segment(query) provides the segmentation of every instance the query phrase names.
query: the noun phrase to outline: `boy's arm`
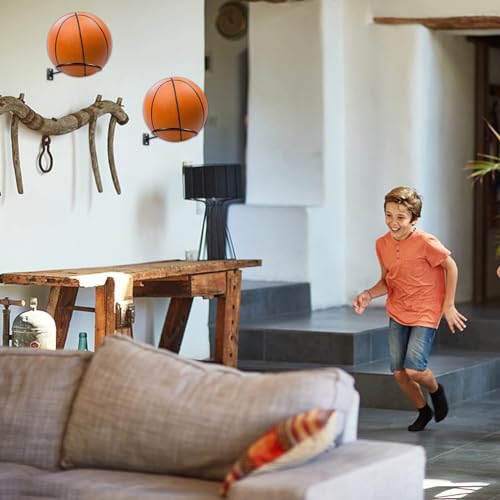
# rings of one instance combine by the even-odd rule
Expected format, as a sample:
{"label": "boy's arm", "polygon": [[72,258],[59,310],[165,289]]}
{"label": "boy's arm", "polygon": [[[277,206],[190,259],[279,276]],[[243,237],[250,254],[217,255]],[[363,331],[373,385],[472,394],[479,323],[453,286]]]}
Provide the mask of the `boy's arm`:
{"label": "boy's arm", "polygon": [[458,269],[454,260],[449,255],[441,264],[445,271],[445,296],[443,306],[443,311],[445,318],[452,333],[455,333],[455,326],[460,331],[465,330],[467,318],[455,309],[455,296],[458,277]]}
{"label": "boy's arm", "polygon": [[372,287],[361,292],[357,295],[353,303],[354,310],[358,314],[362,314],[373,298],[375,298],[387,294],[387,286],[385,280],[385,276],[387,271],[381,263],[381,277],[379,281],[374,285]]}

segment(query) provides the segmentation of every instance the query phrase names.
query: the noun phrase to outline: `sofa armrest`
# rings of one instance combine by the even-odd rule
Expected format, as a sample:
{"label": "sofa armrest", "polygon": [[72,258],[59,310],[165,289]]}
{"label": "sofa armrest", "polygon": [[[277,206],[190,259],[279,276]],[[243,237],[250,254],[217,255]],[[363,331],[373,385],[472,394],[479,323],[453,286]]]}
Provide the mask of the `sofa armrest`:
{"label": "sofa armrest", "polygon": [[355,391],[352,400],[351,406],[345,414],[344,419],[344,428],[342,433],[337,440],[338,445],[347,443],[355,441],[357,439],[359,414],[360,398],[359,392]]}
{"label": "sofa armrest", "polygon": [[415,445],[378,441],[359,440],[338,447],[326,453],[317,459],[301,466],[273,472],[252,475],[233,484],[228,495],[228,500],[253,500],[257,498],[270,500],[371,500],[424,500],[423,483],[425,472],[425,453],[423,448]]}

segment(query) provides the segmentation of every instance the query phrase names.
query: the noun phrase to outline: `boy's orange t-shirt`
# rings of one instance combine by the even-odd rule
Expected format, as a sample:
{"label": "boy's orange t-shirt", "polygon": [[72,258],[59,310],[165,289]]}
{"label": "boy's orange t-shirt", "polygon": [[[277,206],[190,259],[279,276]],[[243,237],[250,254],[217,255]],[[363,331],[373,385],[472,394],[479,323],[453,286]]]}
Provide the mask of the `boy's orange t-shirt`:
{"label": "boy's orange t-shirt", "polygon": [[379,261],[386,270],[385,280],[388,288],[388,295],[386,305],[388,315],[398,323],[409,326],[421,326],[437,328],[440,322],[445,294],[445,272],[441,265],[451,253],[437,238],[432,235],[416,229],[409,237],[401,241],[395,240],[389,232],[376,240],[376,250]]}

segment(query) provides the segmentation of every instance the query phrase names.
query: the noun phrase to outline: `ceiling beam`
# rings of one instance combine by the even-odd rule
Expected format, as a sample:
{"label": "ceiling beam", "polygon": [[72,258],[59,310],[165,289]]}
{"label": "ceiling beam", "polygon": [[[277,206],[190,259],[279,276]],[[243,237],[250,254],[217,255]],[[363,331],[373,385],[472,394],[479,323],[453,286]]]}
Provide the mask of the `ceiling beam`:
{"label": "ceiling beam", "polygon": [[424,26],[429,29],[436,30],[455,30],[486,29],[500,29],[500,16],[462,16],[460,17],[425,17],[418,18],[396,17],[374,17],[373,22],[377,24],[395,25],[412,24],[419,24]]}

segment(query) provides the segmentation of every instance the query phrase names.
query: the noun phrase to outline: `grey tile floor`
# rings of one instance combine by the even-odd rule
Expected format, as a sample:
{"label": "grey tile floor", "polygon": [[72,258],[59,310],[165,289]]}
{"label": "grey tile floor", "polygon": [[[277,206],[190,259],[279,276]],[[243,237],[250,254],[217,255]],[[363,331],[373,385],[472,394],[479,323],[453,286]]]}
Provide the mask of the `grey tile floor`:
{"label": "grey tile floor", "polygon": [[424,431],[416,433],[407,432],[407,427],[417,415],[413,412],[408,411],[360,408],[359,437],[365,439],[383,440],[419,444],[425,448],[427,459],[425,486],[425,499],[500,500],[500,390],[495,390],[478,400],[463,402],[452,407],[447,418],[439,423],[431,422]]}

